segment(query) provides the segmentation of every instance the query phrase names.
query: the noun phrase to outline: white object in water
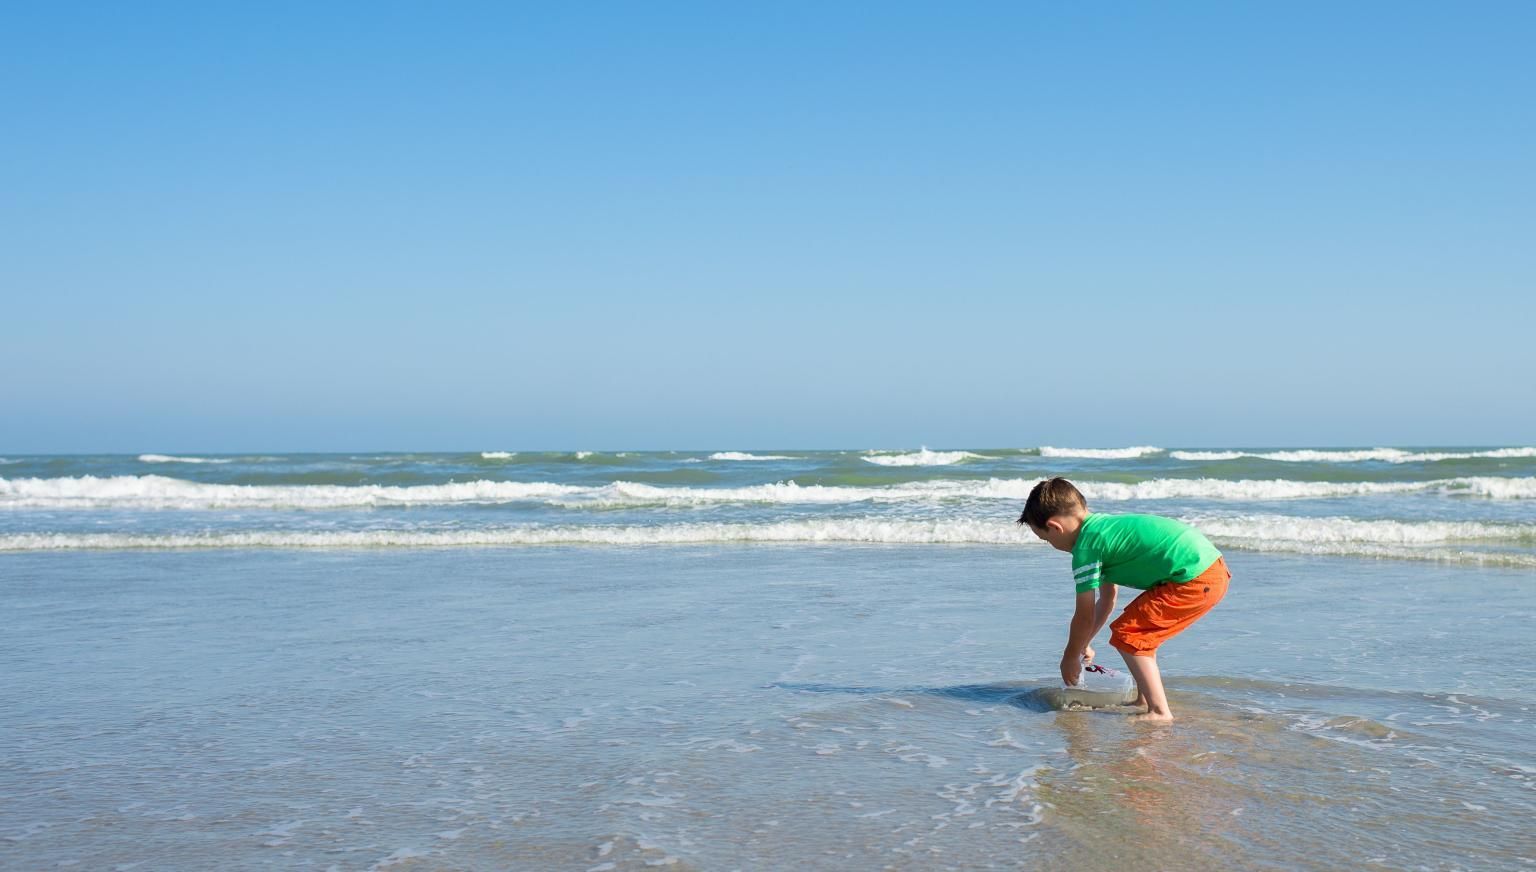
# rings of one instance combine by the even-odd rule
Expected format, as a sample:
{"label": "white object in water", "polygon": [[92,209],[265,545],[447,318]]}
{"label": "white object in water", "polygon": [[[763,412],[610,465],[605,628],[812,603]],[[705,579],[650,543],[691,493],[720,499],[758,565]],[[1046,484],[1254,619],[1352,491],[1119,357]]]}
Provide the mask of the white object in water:
{"label": "white object in water", "polygon": [[1096,664],[1085,664],[1077,685],[1065,685],[1054,693],[1044,694],[1052,708],[1099,708],[1126,705],[1135,702],[1137,693],[1133,678],[1127,673]]}
{"label": "white object in water", "polygon": [[1095,663],[1085,665],[1080,675],[1078,683],[1074,685],[1063,685],[1068,688],[1087,692],[1120,695],[1134,691],[1134,681],[1129,674]]}
{"label": "white object in water", "polygon": [[1077,684],[1037,688],[1024,694],[1023,698],[1030,707],[1042,707],[1054,710],[1075,710],[1115,708],[1135,703],[1137,692],[1133,678],[1127,673],[1095,664],[1085,664]]}

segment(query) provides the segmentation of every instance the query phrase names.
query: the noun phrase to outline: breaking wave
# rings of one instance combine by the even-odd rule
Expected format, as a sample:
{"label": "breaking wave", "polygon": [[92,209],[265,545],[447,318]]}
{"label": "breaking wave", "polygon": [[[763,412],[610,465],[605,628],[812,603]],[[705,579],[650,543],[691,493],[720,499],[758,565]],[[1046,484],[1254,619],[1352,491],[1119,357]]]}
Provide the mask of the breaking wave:
{"label": "breaking wave", "polygon": [[1461,521],[1423,521],[1367,520],[1344,517],[1301,517],[1281,515],[1244,515],[1228,517],[1195,517],[1185,519],[1213,538],[1234,545],[1247,543],[1300,542],[1312,544],[1339,543],[1390,545],[1430,545],[1456,542],[1522,544],[1536,543],[1536,525]]}
{"label": "breaking wave", "polygon": [[[414,486],[352,485],[245,485],[205,483],[154,475],[138,476],[0,479],[0,509],[59,508],[223,509],[234,508],[315,509],[427,505],[535,502],[564,507],[687,506],[733,503],[808,504],[957,500],[1024,500],[1036,482],[1032,479],[941,480],[877,486],[800,485],[793,481],[731,488],[667,487],[622,481],[601,485],[568,485],[545,482],[476,481]],[[1502,500],[1536,499],[1536,478],[1465,477],[1422,482],[1309,482],[1278,480],[1160,479],[1135,483],[1077,482],[1088,499],[1116,502],[1179,499],[1262,501],[1335,498],[1424,492]]]}
{"label": "breaking wave", "polygon": [[794,459],[788,456],[774,455],[755,455],[748,453],[726,451],[728,452],[719,452],[709,455],[708,459],[718,461],[781,461]]}
{"label": "breaking wave", "polygon": [[1257,501],[1314,499],[1411,493],[1438,493],[1448,496],[1479,497],[1493,499],[1536,499],[1536,478],[1463,477],[1420,482],[1310,482],[1283,480],[1161,479],[1129,484],[1094,482],[1078,483],[1080,490],[1091,499],[1120,500],[1203,499]]}
{"label": "breaking wave", "polygon": [[0,508],[96,508],[111,507],[165,509],[282,508],[312,509],[460,503],[494,503],[552,499],[582,492],[591,488],[558,484],[481,481],[420,486],[270,485],[240,485],[204,483],[153,475],[141,476],[0,479]]}
{"label": "breaking wave", "polygon": [[225,464],[230,463],[231,459],[211,458],[206,458],[191,456],[176,456],[156,454],[142,454],[137,458],[140,462],[149,463],[178,463],[201,464]]}
{"label": "breaking wave", "polygon": [[1295,450],[1270,452],[1220,451],[1174,451],[1169,454],[1174,459],[1192,461],[1223,461],[1250,458],[1281,462],[1304,463],[1346,463],[1376,461],[1398,464],[1436,462],[1450,460],[1536,458],[1536,447],[1514,447],[1481,451],[1461,452],[1413,452],[1392,448],[1378,448],[1355,450]]}
{"label": "breaking wave", "polygon": [[[468,530],[236,531],[169,534],[98,533],[32,533],[0,535],[0,551],[162,549],[349,548],[437,548],[560,545],[630,546],[748,543],[854,544],[1021,545],[1044,547],[1011,521],[965,519],[903,520],[866,518],[806,520],[753,524],[704,523],[643,526],[576,525],[500,527]],[[1220,548],[1232,550],[1398,559],[1536,568],[1536,556],[1526,552],[1456,548],[1458,542],[1485,548],[1536,543],[1536,526],[1446,522],[1359,521],[1346,518],[1299,519],[1281,515],[1187,519],[1207,532]]]}
{"label": "breaking wave", "polygon": [[[1536,553],[1485,549],[1504,547],[1527,549],[1536,542],[1536,525],[1471,522],[1364,520],[1341,517],[1310,518],[1276,515],[1248,516],[1186,519],[1207,534],[1220,547],[1247,551],[1434,561],[1536,568]],[[1458,544],[1476,546],[1484,551],[1450,547]]]}

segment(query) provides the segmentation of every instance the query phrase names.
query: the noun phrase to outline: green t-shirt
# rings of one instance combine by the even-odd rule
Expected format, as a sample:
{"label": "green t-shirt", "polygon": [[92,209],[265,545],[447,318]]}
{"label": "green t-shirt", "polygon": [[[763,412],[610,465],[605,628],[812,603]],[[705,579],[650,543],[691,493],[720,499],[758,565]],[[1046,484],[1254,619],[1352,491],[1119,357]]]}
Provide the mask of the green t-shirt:
{"label": "green t-shirt", "polygon": [[1220,552],[1197,530],[1177,520],[1151,515],[1114,515],[1091,513],[1084,520],[1072,553],[1072,567],[1077,593],[1099,588],[1102,582],[1145,590],[1164,582],[1183,583],[1201,574],[1221,557]]}

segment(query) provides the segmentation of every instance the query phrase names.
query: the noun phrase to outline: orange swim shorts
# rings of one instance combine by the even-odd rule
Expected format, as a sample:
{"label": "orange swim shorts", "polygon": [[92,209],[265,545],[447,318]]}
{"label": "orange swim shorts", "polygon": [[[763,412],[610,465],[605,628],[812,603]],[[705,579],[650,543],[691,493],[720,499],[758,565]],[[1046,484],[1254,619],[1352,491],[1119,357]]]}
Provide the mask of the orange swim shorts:
{"label": "orange swim shorts", "polygon": [[1153,656],[1162,643],[1185,629],[1212,609],[1225,595],[1231,575],[1223,559],[1219,559],[1200,575],[1186,582],[1159,584],[1137,596],[1111,624],[1110,644],[1121,652],[1136,656]]}

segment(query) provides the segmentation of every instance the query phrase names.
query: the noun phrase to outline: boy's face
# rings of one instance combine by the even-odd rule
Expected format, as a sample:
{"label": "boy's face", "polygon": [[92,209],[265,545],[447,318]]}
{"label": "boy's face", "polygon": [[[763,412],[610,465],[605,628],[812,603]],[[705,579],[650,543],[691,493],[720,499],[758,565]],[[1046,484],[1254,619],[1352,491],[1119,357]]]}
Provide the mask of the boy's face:
{"label": "boy's face", "polygon": [[1075,545],[1083,519],[1070,516],[1056,516],[1049,519],[1043,528],[1030,524],[1030,529],[1037,537],[1057,550],[1070,553]]}

